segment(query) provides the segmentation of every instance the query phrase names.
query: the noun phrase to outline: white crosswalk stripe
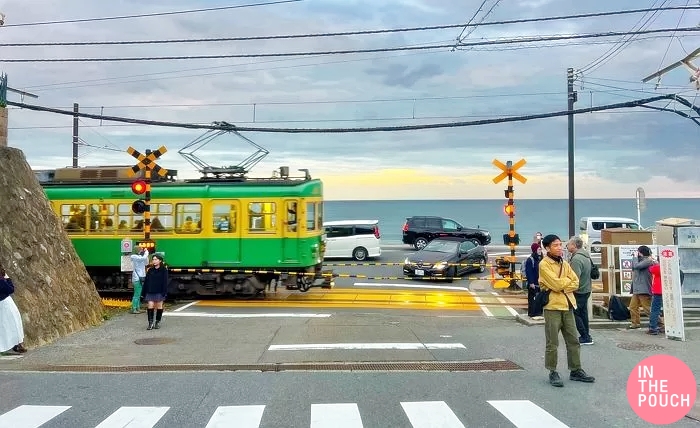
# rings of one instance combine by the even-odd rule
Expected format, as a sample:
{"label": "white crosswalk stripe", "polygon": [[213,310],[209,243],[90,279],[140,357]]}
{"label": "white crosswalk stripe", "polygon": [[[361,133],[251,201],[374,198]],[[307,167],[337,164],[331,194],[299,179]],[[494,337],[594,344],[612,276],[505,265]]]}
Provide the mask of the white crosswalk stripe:
{"label": "white crosswalk stripe", "polygon": [[44,406],[24,405],[16,408],[0,416],[0,428],[37,428],[49,421],[70,408],[70,406]]}
{"label": "white crosswalk stripe", "polygon": [[311,409],[311,428],[362,428],[363,425],[358,406],[354,403],[336,403],[332,404],[312,404]]}
{"label": "white crosswalk stripe", "polygon": [[412,425],[413,428],[431,428],[435,427],[448,428],[466,428],[450,408],[444,401],[433,401],[431,402],[402,402],[401,404]]}
{"label": "white crosswalk stripe", "polygon": [[247,406],[219,406],[209,421],[205,428],[228,428],[232,426],[232,422],[235,421],[235,426],[239,428],[258,428],[260,424],[264,411],[266,405],[251,405]]}
{"label": "white crosswalk stripe", "polygon": [[95,428],[152,428],[165,414],[169,409],[169,407],[121,407]]}
{"label": "white crosswalk stripe", "polygon": [[[530,400],[491,400],[487,401],[492,408],[493,418],[498,426],[520,428],[569,428],[565,424]],[[445,401],[400,402],[403,412],[402,419],[410,424],[410,428],[462,428],[482,425],[484,420],[470,421],[464,416],[460,419]],[[0,415],[0,428],[50,428],[52,419],[60,417],[63,424],[70,419],[69,406],[22,405]],[[310,405],[310,428],[364,428],[360,408],[356,403],[322,403]],[[120,407],[100,423],[95,428],[153,428],[161,422],[160,426],[169,422],[162,421],[171,407]],[[265,425],[264,416],[266,405],[218,406],[204,428],[217,428],[234,426],[238,428],[258,428]],[[294,409],[295,413],[309,410]]]}
{"label": "white crosswalk stripe", "polygon": [[568,428],[566,425],[540,407],[528,400],[508,400],[500,401],[494,400],[488,402],[509,420],[518,428],[538,427],[541,428]]}

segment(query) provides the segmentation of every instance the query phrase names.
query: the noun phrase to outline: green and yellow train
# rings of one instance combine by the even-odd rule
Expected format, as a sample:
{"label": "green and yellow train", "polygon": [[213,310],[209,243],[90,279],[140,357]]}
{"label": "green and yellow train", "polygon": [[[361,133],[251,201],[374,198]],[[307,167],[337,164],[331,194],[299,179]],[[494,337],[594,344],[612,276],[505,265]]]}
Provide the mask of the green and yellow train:
{"label": "green and yellow train", "polygon": [[[170,272],[169,294],[256,296],[272,285],[305,291],[314,286],[327,286],[331,280],[321,272],[325,248],[323,240],[323,187],[320,179],[312,179],[307,172],[304,177],[293,178],[283,174],[277,177],[256,179],[243,177],[223,179],[207,177],[190,180],[177,180],[172,176],[153,181],[150,206],[151,238],[156,244],[156,252],[163,253]],[[123,240],[143,241],[143,215],[132,211],[132,204],[138,197],[132,193],[131,184],[136,178],[127,176],[128,167],[100,167],[96,168],[68,168],[36,172],[55,213],[60,217],[73,244],[99,291],[125,291],[129,289],[130,276],[127,256],[121,253]]]}

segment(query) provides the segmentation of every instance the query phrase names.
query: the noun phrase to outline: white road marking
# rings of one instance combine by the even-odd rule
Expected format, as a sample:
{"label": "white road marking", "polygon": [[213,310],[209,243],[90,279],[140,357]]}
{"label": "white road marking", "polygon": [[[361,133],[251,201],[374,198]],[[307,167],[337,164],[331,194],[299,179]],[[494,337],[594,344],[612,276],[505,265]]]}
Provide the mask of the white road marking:
{"label": "white road marking", "polygon": [[387,349],[400,350],[418,350],[431,349],[435,350],[442,349],[467,349],[462,343],[370,343],[326,343],[324,344],[297,344],[275,345],[270,345],[268,350],[273,351],[316,350],[383,350]]}
{"label": "white road marking", "polygon": [[332,316],[332,314],[324,313],[217,313],[195,312],[189,312],[185,313],[181,312],[165,312],[162,314],[172,317],[191,317],[214,318],[328,318]]}
{"label": "white road marking", "polygon": [[465,427],[450,408],[444,401],[433,401],[431,402],[401,402],[401,405],[411,423],[413,428],[465,428]]}
{"label": "white road marking", "polygon": [[518,428],[570,428],[545,410],[528,400],[493,400],[488,402]]}
{"label": "white road marking", "polygon": [[419,284],[390,283],[374,283],[356,282],[353,286],[376,287],[391,287],[404,288],[427,289],[437,289],[459,291],[470,291],[469,287],[451,286],[425,285]]}
{"label": "white road marking", "polygon": [[[501,297],[497,297],[497,300],[501,303],[503,303],[505,308],[514,316],[518,316],[518,312],[513,309],[512,307],[505,305],[506,301]],[[496,292],[492,292],[493,295],[499,296],[500,295]]]}
{"label": "white road marking", "polygon": [[22,405],[0,416],[0,427],[5,428],[37,428],[49,421],[70,408],[72,406],[48,406]]}
{"label": "white road marking", "polygon": [[95,428],[153,428],[169,409],[169,407],[121,407],[106,419]]}
{"label": "white road marking", "polygon": [[189,303],[178,308],[172,311],[173,312],[179,312],[184,310],[198,303],[199,303],[199,301],[196,301]]}
{"label": "white road marking", "polygon": [[477,295],[473,293],[471,294],[474,296],[475,302],[480,305],[479,306],[486,316],[490,317],[494,316],[492,312],[485,306],[481,298],[476,296]]}
{"label": "white road marking", "polygon": [[334,403],[330,404],[311,404],[311,419],[310,428],[362,428],[363,425],[360,413],[356,403]]}
{"label": "white road marking", "polygon": [[222,406],[218,407],[205,428],[227,428],[231,427],[242,428],[258,428],[262,418],[265,407],[265,405],[245,405],[243,406]]}

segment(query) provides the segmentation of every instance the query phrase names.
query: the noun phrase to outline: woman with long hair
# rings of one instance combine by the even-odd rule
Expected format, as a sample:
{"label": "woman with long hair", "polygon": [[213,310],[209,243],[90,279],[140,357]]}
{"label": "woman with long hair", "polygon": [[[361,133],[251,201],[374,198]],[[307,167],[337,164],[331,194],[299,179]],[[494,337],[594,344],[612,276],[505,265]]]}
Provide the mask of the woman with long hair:
{"label": "woman with long hair", "polygon": [[[148,324],[147,330],[159,329],[163,311],[163,304],[167,296],[168,278],[167,268],[164,264],[163,258],[158,254],[154,254],[152,258],[152,267],[146,273],[146,277],[143,286],[144,299],[148,302],[147,310]],[[155,313],[155,324],[154,321],[154,311]]]}

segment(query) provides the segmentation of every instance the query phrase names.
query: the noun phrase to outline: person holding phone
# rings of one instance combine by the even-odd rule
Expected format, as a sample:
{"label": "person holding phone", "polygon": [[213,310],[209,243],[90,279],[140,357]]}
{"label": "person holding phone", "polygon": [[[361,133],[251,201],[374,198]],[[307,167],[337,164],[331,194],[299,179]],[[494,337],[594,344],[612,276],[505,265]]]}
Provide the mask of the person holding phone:
{"label": "person holding phone", "polygon": [[19,311],[11,296],[14,292],[14,284],[7,274],[4,269],[0,265],[0,352],[4,352],[10,349],[18,353],[23,353],[27,351],[24,345],[24,334],[21,316]]}

